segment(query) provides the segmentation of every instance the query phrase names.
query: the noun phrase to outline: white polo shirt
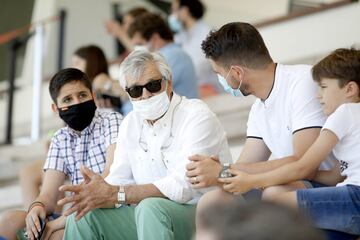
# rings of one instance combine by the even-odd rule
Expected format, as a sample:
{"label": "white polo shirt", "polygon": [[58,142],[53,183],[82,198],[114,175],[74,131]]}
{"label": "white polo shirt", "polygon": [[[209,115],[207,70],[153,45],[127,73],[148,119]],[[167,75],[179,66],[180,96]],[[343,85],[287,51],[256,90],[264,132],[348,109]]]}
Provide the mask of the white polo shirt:
{"label": "white polo shirt", "polygon": [[317,98],[317,85],[313,80],[311,73],[311,65],[287,65],[277,64],[275,75],[275,80],[271,92],[266,100],[257,99],[251,109],[247,125],[247,138],[257,138],[262,139],[270,150],[275,159],[293,155],[293,134],[301,130],[308,128],[321,128],[326,121],[326,117],[323,113],[321,106]]}
{"label": "white polo shirt", "polygon": [[228,146],[225,132],[214,113],[212,113],[205,103],[200,100],[181,97],[174,93],[169,108],[166,114],[152,125],[142,119],[133,111],[127,115],[120,126],[116,149],[114,155],[114,161],[110,169],[110,173],[105,180],[112,185],[135,184],[146,184],[153,183],[165,196],[174,201],[181,203],[196,203],[204,189],[200,192],[193,189],[186,176],[186,165],[191,161],[187,158],[192,154],[214,155],[218,155],[222,162],[226,162],[231,161],[231,155]]}
{"label": "white polo shirt", "polygon": [[336,158],[340,163],[341,176],[346,176],[346,179],[341,183],[337,184],[337,186],[343,186],[349,184],[360,186],[360,123],[360,103],[348,103],[340,106],[336,110],[336,111],[329,116],[323,128],[324,129],[328,129],[334,133],[338,137],[339,141],[333,150],[333,152]]}

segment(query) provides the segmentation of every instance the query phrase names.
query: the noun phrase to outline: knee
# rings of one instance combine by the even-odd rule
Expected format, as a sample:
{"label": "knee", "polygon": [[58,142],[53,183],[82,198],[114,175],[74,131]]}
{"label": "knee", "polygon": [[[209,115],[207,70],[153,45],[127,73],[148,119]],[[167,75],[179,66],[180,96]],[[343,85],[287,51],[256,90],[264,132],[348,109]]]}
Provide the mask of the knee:
{"label": "knee", "polygon": [[136,208],[136,211],[158,211],[161,207],[163,205],[164,201],[170,201],[162,198],[146,198],[140,202]]}
{"label": "knee", "polygon": [[275,201],[280,194],[285,192],[285,189],[283,187],[279,186],[271,186],[273,187],[269,187],[263,190],[262,196],[262,200],[271,201]]}
{"label": "knee", "polygon": [[[25,227],[25,222],[26,212],[22,211],[17,211],[11,210],[4,213],[0,216],[0,235],[5,236],[15,236],[16,232],[22,228]],[[11,238],[13,237],[9,237],[7,238]]]}
{"label": "knee", "polygon": [[66,221],[66,225],[65,229],[70,229],[68,230],[77,229],[80,225],[81,227],[81,229],[88,228],[92,228],[90,227],[94,224],[94,220],[96,219],[94,212],[95,211],[99,209],[95,209],[89,212],[79,220],[77,221],[75,218],[75,213],[67,217]]}
{"label": "knee", "polygon": [[145,218],[151,216],[166,216],[166,212],[163,207],[166,201],[170,201],[169,200],[161,198],[147,198],[143,200],[142,200],[135,209],[135,216],[138,221],[140,217],[141,218]]}
{"label": "knee", "polygon": [[232,195],[227,193],[220,189],[215,189],[217,190],[210,191],[204,194],[199,200],[197,206],[197,212],[199,212],[203,210],[205,208],[209,206],[218,202],[227,202],[233,200],[233,199]]}
{"label": "knee", "polygon": [[75,220],[75,214],[71,214],[71,215],[67,217],[66,222],[65,229],[63,235],[63,239],[100,239],[100,235],[99,237],[97,230],[97,225],[101,224],[101,221],[97,221],[94,212],[95,211],[101,209],[97,209],[90,212],[89,212],[79,220]]}

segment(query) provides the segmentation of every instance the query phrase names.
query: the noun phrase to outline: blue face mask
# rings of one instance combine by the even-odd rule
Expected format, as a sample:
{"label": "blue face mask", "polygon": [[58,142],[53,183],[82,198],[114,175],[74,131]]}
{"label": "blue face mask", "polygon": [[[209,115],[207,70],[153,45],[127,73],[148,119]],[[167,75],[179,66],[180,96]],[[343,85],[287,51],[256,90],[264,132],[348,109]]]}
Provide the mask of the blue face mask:
{"label": "blue face mask", "polygon": [[168,18],[168,22],[170,29],[174,32],[180,32],[182,29],[182,24],[176,16],[177,15],[172,14],[171,15],[170,14]]}
{"label": "blue face mask", "polygon": [[237,89],[233,89],[227,82],[226,78],[227,78],[231,70],[232,69],[230,69],[225,79],[224,77],[223,77],[219,74],[217,74],[218,78],[218,80],[223,87],[225,91],[226,92],[234,96],[235,97],[244,97],[244,96],[240,89],[242,83],[242,79],[241,81],[238,88]]}

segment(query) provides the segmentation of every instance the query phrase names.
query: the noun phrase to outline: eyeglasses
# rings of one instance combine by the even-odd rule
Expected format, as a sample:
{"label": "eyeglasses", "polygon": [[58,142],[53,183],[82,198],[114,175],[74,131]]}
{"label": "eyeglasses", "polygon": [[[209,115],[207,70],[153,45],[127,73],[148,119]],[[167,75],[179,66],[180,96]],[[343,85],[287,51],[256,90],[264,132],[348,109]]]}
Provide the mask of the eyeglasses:
{"label": "eyeglasses", "polygon": [[136,85],[129,88],[127,86],[125,89],[132,98],[137,98],[141,96],[142,96],[143,90],[143,88],[145,88],[151,93],[156,93],[160,91],[161,89],[161,82],[165,79],[163,78],[161,79],[153,80],[144,85],[140,86],[141,85]]}

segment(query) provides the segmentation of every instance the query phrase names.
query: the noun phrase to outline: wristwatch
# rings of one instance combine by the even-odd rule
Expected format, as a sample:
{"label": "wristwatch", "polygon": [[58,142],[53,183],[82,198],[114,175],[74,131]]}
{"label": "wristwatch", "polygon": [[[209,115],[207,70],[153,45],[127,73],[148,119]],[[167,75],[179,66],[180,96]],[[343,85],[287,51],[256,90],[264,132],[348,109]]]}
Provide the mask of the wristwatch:
{"label": "wristwatch", "polygon": [[120,207],[124,204],[125,204],[126,198],[125,191],[125,187],[123,186],[119,186],[119,190],[117,194],[117,203],[115,204],[115,208],[119,208]]}
{"label": "wristwatch", "polygon": [[220,178],[225,178],[232,177],[231,173],[229,171],[230,167],[230,163],[221,163],[221,167],[222,167],[219,177]]}

